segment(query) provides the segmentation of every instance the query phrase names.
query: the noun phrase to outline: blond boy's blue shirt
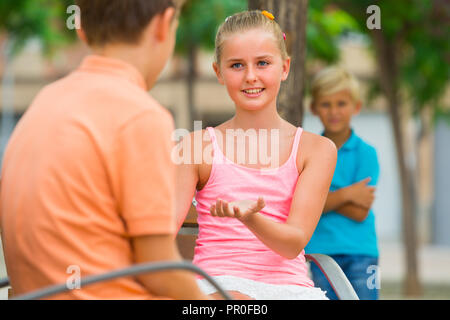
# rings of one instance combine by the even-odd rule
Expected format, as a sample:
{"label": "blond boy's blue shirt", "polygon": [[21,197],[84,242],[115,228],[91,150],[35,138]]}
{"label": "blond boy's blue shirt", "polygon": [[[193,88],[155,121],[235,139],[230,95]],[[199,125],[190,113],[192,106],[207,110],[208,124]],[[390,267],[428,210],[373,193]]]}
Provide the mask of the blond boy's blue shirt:
{"label": "blond boy's blue shirt", "polygon": [[[375,216],[373,210],[370,210],[366,219],[362,222],[358,222],[347,217],[335,211],[331,211],[323,214],[311,239],[305,249],[306,253],[321,253],[330,255],[337,254],[352,254],[365,255],[377,257],[378,253],[377,239],[375,228]],[[351,136],[338,151],[338,158],[330,189],[332,191],[351,185],[368,177],[372,178],[368,185],[376,186],[379,174],[379,166],[375,148],[365,142],[352,131]]]}

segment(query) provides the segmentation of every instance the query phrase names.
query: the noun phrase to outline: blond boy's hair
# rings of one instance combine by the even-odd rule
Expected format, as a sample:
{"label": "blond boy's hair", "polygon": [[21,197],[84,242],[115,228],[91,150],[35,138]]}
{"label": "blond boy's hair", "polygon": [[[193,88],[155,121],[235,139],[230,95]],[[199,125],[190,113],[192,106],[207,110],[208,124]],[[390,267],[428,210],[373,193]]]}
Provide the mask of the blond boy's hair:
{"label": "blond boy's hair", "polygon": [[250,11],[246,11],[234,14],[226,19],[219,27],[216,35],[215,44],[215,62],[220,65],[220,60],[224,42],[226,37],[237,33],[241,33],[250,30],[260,28],[269,32],[274,36],[274,39],[279,49],[283,60],[287,59],[288,57],[287,51],[282,30],[277,22],[268,18],[259,10],[254,10]]}
{"label": "blond boy's hair", "polygon": [[311,86],[312,104],[321,96],[332,94],[342,90],[349,90],[351,96],[355,103],[359,102],[361,101],[360,88],[359,84],[356,78],[349,72],[343,68],[337,66],[327,67],[316,74],[312,81]]}

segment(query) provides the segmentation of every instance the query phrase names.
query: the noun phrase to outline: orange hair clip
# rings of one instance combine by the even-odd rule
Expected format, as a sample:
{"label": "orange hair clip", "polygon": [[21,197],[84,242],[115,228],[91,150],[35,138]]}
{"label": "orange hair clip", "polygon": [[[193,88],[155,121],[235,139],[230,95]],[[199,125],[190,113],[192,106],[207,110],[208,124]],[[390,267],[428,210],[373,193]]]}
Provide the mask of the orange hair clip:
{"label": "orange hair clip", "polygon": [[264,11],[260,12],[268,18],[272,20],[274,20],[274,15],[269,12],[265,10]]}
{"label": "orange hair clip", "polygon": [[[261,13],[267,17],[268,18],[272,20],[274,20],[274,15],[269,12],[265,10],[264,9]],[[286,40],[286,35],[283,31],[283,39]]]}

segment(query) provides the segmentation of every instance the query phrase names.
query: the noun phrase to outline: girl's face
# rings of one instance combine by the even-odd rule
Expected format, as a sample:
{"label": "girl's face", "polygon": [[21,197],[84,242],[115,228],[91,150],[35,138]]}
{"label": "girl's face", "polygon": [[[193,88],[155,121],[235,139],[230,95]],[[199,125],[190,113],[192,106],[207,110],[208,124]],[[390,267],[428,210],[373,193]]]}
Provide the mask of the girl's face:
{"label": "girl's face", "polygon": [[273,35],[262,29],[253,29],[240,34],[235,34],[227,37],[223,44],[222,48],[220,66],[214,63],[213,67],[220,83],[225,85],[230,96],[237,108],[241,108],[247,110],[258,110],[273,105],[276,109],[276,99],[280,86],[281,81],[286,80],[289,72],[290,59],[282,60],[281,53],[277,46]]}

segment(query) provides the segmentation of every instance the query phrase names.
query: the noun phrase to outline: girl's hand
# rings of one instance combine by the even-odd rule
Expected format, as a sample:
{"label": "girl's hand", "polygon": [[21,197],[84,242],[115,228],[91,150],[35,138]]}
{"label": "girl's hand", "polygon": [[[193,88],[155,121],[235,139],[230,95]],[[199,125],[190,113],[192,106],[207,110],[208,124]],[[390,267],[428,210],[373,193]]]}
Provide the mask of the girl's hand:
{"label": "girl's hand", "polygon": [[211,215],[217,217],[228,217],[235,218],[243,222],[245,221],[254,214],[260,211],[265,205],[264,199],[261,196],[257,201],[245,200],[230,202],[229,203],[223,200],[218,199],[215,204],[211,206],[210,211]]}

